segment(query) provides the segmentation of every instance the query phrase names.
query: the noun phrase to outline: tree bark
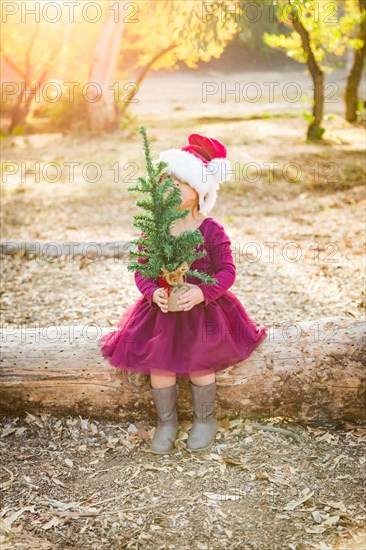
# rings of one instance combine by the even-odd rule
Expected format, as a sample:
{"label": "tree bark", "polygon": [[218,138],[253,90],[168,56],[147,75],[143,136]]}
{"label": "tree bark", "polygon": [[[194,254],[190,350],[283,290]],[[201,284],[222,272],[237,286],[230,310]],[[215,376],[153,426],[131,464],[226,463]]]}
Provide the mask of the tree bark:
{"label": "tree bark", "polygon": [[316,61],[311,47],[311,43],[309,34],[298,18],[296,12],[291,12],[291,20],[294,28],[300,36],[303,48],[307,58],[307,64],[313,81],[314,91],[313,108],[312,112],[313,116],[313,120],[308,128],[307,134],[307,138],[311,140],[320,140],[325,130],[321,126],[323,120],[324,108],[324,74],[318,65]]}
{"label": "tree bark", "polygon": [[[29,113],[31,105],[34,100],[34,93],[28,95],[23,105],[22,106],[23,94],[24,93],[20,92],[17,100],[12,110],[11,117],[11,121],[8,130],[9,136],[17,126],[23,126]],[[45,82],[47,75],[48,69],[45,69],[38,81],[40,91]],[[25,81],[26,87],[29,91],[31,88],[29,81]]]}
{"label": "tree bark", "polygon": [[[366,19],[365,17],[360,25],[359,39],[363,41],[363,46],[354,52],[354,60],[353,65],[347,79],[347,84],[345,93],[346,109],[346,120],[351,123],[355,122],[357,120],[358,98],[358,93],[359,85],[361,80],[366,52]],[[359,0],[359,6],[361,15],[366,9],[366,0]]]}
{"label": "tree bark", "polygon": [[[35,94],[29,93],[23,105],[23,91],[20,91],[14,106],[11,112],[11,120],[7,132],[10,135],[16,127],[24,125],[30,110],[31,105],[34,100]],[[23,83],[27,91],[32,89],[31,53],[39,31],[39,26],[37,26],[31,37],[29,45],[27,49],[25,63],[25,71],[19,69],[9,56],[5,52],[1,52],[3,56],[11,67],[22,76],[24,80]],[[50,65],[53,61],[58,51],[58,46],[55,46],[48,59],[45,67],[41,75],[38,80],[40,92],[42,87],[46,80]]]}
{"label": "tree bark", "polygon": [[[335,317],[299,323],[274,325],[268,336],[248,359],[216,374],[217,386],[216,414],[219,419],[227,417],[255,418],[282,417],[309,425],[336,427],[344,422],[366,423],[365,359],[366,355],[365,319]],[[96,341],[109,330],[91,326],[80,327],[68,325],[60,327],[30,328],[4,328],[1,333],[3,345],[0,373],[1,377],[0,404],[3,414],[21,414],[25,411],[46,412],[58,415],[78,415],[109,419],[134,421],[151,416],[157,418],[149,387],[149,377],[113,368],[101,355]],[[192,418],[192,404],[187,378],[177,378],[181,389],[178,406],[180,420]]]}
{"label": "tree bark", "polygon": [[130,241],[103,241],[81,242],[66,242],[58,241],[38,240],[36,241],[4,241],[0,242],[0,254],[5,255],[17,255],[21,257],[26,256],[31,258],[36,257],[41,257],[46,258],[50,257],[73,256],[81,256],[85,258],[93,259],[105,257],[113,257],[115,258],[124,257],[128,254],[130,249],[136,249]]}
{"label": "tree bark", "polygon": [[109,3],[106,18],[100,30],[99,37],[92,60],[89,81],[96,84],[102,94],[94,101],[88,101],[87,106],[89,128],[94,132],[98,132],[103,131],[112,132],[118,129],[118,106],[114,96],[116,90],[110,88],[114,85],[114,81],[116,74],[118,56],[121,46],[124,27],[124,19],[125,15],[124,8],[126,1],[119,0],[119,12],[117,18],[114,8],[112,11],[111,7],[117,4],[113,1]]}

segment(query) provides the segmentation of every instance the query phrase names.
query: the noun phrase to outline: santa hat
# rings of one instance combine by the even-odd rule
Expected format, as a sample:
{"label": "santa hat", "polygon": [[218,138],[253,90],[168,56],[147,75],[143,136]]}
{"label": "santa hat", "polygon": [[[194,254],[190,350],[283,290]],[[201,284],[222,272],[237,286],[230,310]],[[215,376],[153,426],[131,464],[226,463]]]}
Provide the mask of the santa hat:
{"label": "santa hat", "polygon": [[220,185],[229,179],[229,173],[231,170],[231,165],[226,157],[227,151],[224,145],[218,140],[194,133],[188,137],[189,145],[178,149],[173,148],[161,152],[158,159],[154,160],[153,163],[163,161],[167,163],[166,174],[175,176],[179,179],[187,183],[199,193],[199,205],[201,213],[207,214],[211,211],[215,204],[217,196],[217,191]]}

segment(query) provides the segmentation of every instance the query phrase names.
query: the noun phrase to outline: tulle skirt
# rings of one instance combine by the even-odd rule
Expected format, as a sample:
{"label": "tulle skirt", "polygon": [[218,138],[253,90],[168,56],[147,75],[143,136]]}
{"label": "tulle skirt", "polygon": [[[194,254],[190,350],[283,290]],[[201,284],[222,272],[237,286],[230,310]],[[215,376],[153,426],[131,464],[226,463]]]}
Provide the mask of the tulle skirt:
{"label": "tulle skirt", "polygon": [[148,375],[152,372],[159,375],[184,377],[199,376],[223,370],[248,358],[267,336],[269,328],[265,326],[257,327],[237,297],[231,291],[226,291],[223,295],[206,305],[203,301],[188,311],[169,312],[163,313],[154,301],[151,306],[143,295],[124,312],[113,331],[102,336],[97,343],[103,357],[111,366],[127,371]]}

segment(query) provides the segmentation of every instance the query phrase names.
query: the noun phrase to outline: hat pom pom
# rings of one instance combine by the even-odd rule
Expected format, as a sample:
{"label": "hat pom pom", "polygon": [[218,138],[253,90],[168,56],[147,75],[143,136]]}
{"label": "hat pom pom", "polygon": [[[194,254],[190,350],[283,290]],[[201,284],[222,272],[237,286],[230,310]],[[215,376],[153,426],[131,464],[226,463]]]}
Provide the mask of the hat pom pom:
{"label": "hat pom pom", "polygon": [[231,164],[227,158],[218,157],[213,159],[206,164],[207,174],[211,174],[215,181],[218,186],[223,183],[227,181],[231,178]]}

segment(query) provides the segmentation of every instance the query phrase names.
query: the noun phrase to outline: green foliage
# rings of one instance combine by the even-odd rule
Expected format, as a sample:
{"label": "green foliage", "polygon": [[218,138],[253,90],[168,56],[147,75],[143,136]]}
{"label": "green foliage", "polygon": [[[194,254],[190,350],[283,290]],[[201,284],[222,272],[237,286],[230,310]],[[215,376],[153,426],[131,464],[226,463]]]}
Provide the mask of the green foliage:
{"label": "green foliage", "polygon": [[[206,14],[206,7],[208,3],[204,3],[200,0],[161,0],[157,1],[145,0],[137,0],[136,4],[139,9],[139,25],[126,25],[123,55],[126,59],[133,56],[136,60],[133,69],[140,67],[145,67],[154,59],[151,69],[155,71],[162,69],[179,70],[178,62],[184,62],[190,69],[198,68],[198,61],[208,62],[213,58],[218,59],[239,29],[239,22],[233,17],[223,17],[224,10],[220,2],[216,4],[219,9],[207,10],[211,15]],[[157,32],[150,31],[155,28]],[[165,55],[160,55],[162,51]]]}
{"label": "green foliage", "polygon": [[[291,19],[288,14],[295,12],[304,27],[309,34],[311,46],[315,60],[323,71],[331,72],[334,67],[334,56],[342,56],[347,48],[358,49],[363,46],[363,42],[358,35],[359,26],[366,16],[366,9],[361,14],[357,0],[350,0],[330,2],[323,4],[317,0],[273,0],[273,4],[276,8],[276,14],[279,21],[292,29]],[[297,32],[293,29],[290,35],[266,32],[263,33],[263,42],[269,46],[284,52],[290,57],[300,63],[306,63],[307,57],[303,49],[300,37]]]}
{"label": "green foliage", "polygon": [[34,110],[34,117],[49,118],[53,128],[59,130],[71,129],[75,127],[86,127],[87,121],[87,98],[83,96],[80,90],[76,90],[73,97],[69,97],[67,93],[63,94],[56,102],[48,102],[41,105]]}
{"label": "green foliage", "polygon": [[[245,44],[245,49],[253,54],[260,53],[265,59],[271,56],[271,48],[263,41],[262,37],[264,33],[275,35],[281,34],[281,31],[286,29],[282,22],[275,17],[272,17],[272,7],[268,1],[264,3],[260,0],[257,0],[257,8],[254,3],[239,3],[239,9],[242,11],[240,19],[240,31],[234,40],[240,44]],[[258,12],[260,15],[258,18]]]}
{"label": "green foliage", "polygon": [[23,125],[19,125],[15,126],[12,132],[13,137],[14,136],[17,136],[24,135],[25,131],[25,129]]}
{"label": "green foliage", "polygon": [[301,45],[301,39],[298,34],[294,32],[288,36],[284,34],[277,35],[266,32],[263,35],[263,40],[267,45],[271,47],[285,52],[287,56],[292,58],[296,61],[300,63],[306,63],[306,58],[304,52]]}
{"label": "green foliage", "polygon": [[365,111],[365,104],[364,100],[359,99],[357,103],[357,109],[358,113],[364,113]]}
{"label": "green foliage", "polygon": [[306,121],[309,125],[313,123],[314,121],[314,115],[308,111],[303,111],[303,113],[302,113]]}
{"label": "green foliage", "polygon": [[[161,181],[168,163],[160,161],[153,163],[151,156],[151,147],[144,126],[140,126],[139,131],[142,137],[147,170],[147,177],[137,177],[138,184],[128,187],[128,191],[133,192],[137,191],[145,194],[145,198],[136,200],[136,204],[145,211],[134,216],[134,226],[142,230],[144,236],[139,237],[131,242],[139,247],[140,251],[129,251],[129,256],[142,258],[143,263],[131,260],[127,265],[128,271],[139,271],[143,277],[150,278],[163,277],[162,270],[163,265],[170,272],[175,271],[185,260],[189,267],[197,259],[204,257],[206,253],[205,249],[199,252],[194,249],[204,243],[202,235],[198,229],[194,231],[188,230],[176,236],[171,235],[170,231],[171,225],[176,219],[185,218],[190,211],[187,209],[179,210],[175,207],[182,205],[181,194],[171,177]],[[206,273],[195,270],[187,270],[185,275],[200,278],[204,283],[213,284],[218,281]]]}
{"label": "green foliage", "polygon": [[131,129],[136,127],[139,118],[137,115],[133,114],[128,111],[124,109],[123,109],[121,113],[118,118],[119,124],[119,128],[125,131],[127,131]]}
{"label": "green foliage", "polygon": [[308,135],[307,137],[308,141],[317,141],[321,140],[324,133],[325,133],[325,129],[321,127],[317,126],[313,126],[309,128]]}

